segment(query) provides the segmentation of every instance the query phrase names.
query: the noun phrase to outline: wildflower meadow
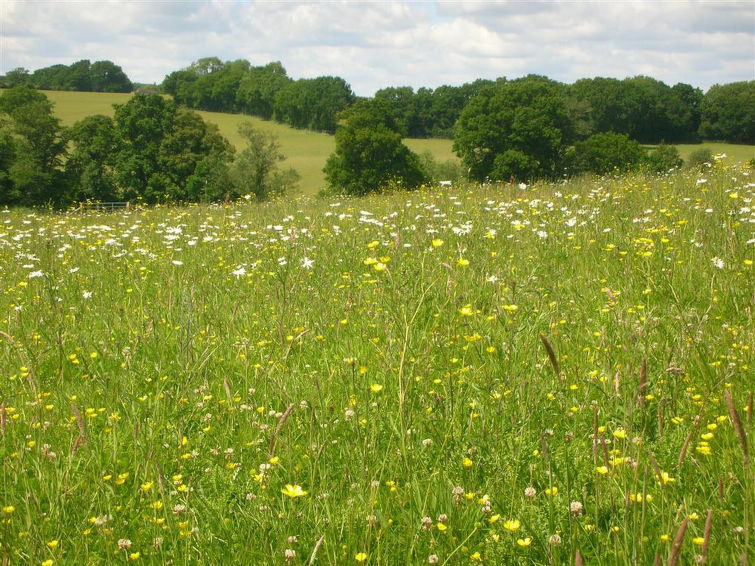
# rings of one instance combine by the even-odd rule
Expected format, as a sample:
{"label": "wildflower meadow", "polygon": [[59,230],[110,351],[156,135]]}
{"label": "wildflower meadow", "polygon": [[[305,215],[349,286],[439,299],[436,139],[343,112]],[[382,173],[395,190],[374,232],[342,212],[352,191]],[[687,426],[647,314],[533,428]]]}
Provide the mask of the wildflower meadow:
{"label": "wildflower meadow", "polygon": [[356,198],[291,197],[273,202],[134,208],[113,212],[0,210],[0,561],[4,564],[654,564],[744,564],[753,558],[755,511],[752,414],[755,283],[755,173],[721,158],[707,168],[654,176],[594,177],[557,183],[434,188]]}

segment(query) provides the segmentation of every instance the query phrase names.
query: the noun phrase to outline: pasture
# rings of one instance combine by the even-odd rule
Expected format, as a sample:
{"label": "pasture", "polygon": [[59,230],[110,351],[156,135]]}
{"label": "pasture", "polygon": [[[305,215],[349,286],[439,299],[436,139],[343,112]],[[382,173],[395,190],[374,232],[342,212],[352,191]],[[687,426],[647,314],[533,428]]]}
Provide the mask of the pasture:
{"label": "pasture", "polygon": [[638,175],[528,186],[475,186],[335,200],[301,196],[274,202],[59,214],[18,210],[0,212],[0,457],[3,469],[0,509],[0,561],[12,564],[406,564],[573,564],[578,554],[586,564],[734,564],[753,556],[754,483],[752,430],[755,183],[752,171],[722,159],[706,170],[653,178]]}

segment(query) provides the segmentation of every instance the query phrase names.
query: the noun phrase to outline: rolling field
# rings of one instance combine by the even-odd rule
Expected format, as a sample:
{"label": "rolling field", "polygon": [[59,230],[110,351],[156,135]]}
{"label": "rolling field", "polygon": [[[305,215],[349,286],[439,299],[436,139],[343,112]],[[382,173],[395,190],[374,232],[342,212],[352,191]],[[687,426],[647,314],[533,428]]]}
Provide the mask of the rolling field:
{"label": "rolling field", "polygon": [[[283,153],[288,157],[283,165],[295,168],[301,176],[300,186],[302,193],[312,195],[325,185],[322,169],[328,156],[333,152],[335,145],[333,136],[305,130],[298,130],[273,121],[266,121],[255,117],[232,114],[197,111],[208,122],[217,124],[221,132],[238,148],[242,141],[237,132],[238,123],[245,121],[250,122],[259,129],[272,132],[278,137]],[[125,103],[131,94],[61,92],[61,91],[45,91],[46,95],[55,103],[55,110],[64,125],[69,126],[88,115],[95,114],[113,115],[112,103]],[[414,151],[419,153],[430,151],[437,161],[458,160],[451,149],[452,141],[437,139],[406,139],[406,144]]]}
{"label": "rolling field", "polygon": [[[313,195],[326,184],[322,170],[327,158],[335,147],[333,136],[305,130],[297,130],[273,121],[266,121],[255,117],[233,114],[197,111],[208,122],[217,124],[223,134],[238,148],[242,141],[237,132],[238,123],[249,120],[256,128],[272,132],[278,137],[283,151],[287,158],[283,165],[295,168],[301,175],[300,187],[302,194]],[[112,103],[125,103],[131,95],[116,93],[88,93],[53,91],[43,91],[55,104],[55,110],[64,125],[69,126],[90,114],[113,115]],[[701,144],[677,144],[682,159],[686,159],[691,152],[702,147],[709,147],[713,153],[725,153],[731,162],[745,162],[755,157],[755,146],[708,142]],[[413,151],[420,154],[428,150],[438,162],[459,160],[452,150],[452,139],[406,139],[405,143]]]}
{"label": "rolling field", "polygon": [[302,196],[269,203],[134,209],[109,214],[0,211],[0,459],[0,562],[11,564],[494,564],[603,564],[738,564],[753,558],[755,490],[752,414],[755,282],[755,173],[723,159],[706,171],[513,187],[468,187],[335,200]]}

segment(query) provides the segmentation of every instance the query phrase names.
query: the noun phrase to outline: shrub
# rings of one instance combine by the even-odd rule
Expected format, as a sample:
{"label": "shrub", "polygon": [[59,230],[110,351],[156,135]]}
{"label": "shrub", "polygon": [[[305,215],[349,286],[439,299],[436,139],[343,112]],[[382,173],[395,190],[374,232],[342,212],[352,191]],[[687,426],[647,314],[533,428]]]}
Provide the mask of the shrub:
{"label": "shrub", "polygon": [[639,143],[631,139],[626,135],[613,132],[604,132],[592,136],[576,144],[574,149],[573,168],[575,173],[592,172],[598,174],[603,174],[615,171],[625,171],[633,169],[644,159],[644,153]]}
{"label": "shrub", "polygon": [[648,153],[645,159],[644,164],[651,172],[662,173],[682,166],[683,162],[676,147],[671,145],[667,145],[662,143]]}
{"label": "shrub", "polygon": [[705,165],[713,162],[713,153],[711,149],[707,147],[702,147],[691,152],[686,161],[686,167],[689,169],[695,168],[699,169]]}

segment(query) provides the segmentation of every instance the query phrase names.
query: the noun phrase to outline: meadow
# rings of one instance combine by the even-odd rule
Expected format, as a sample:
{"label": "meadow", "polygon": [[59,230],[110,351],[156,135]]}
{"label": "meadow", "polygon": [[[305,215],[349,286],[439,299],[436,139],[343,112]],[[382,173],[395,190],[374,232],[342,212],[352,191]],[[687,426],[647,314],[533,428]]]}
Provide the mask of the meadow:
{"label": "meadow", "polygon": [[226,206],[134,208],[113,213],[6,210],[0,212],[0,457],[3,469],[0,503],[0,561],[12,564],[578,564],[737,564],[752,558],[754,493],[752,428],[755,183],[753,171],[721,159],[702,172],[689,171],[658,177],[587,178],[555,184],[453,187],[338,200],[302,196],[261,204],[244,201]]}

